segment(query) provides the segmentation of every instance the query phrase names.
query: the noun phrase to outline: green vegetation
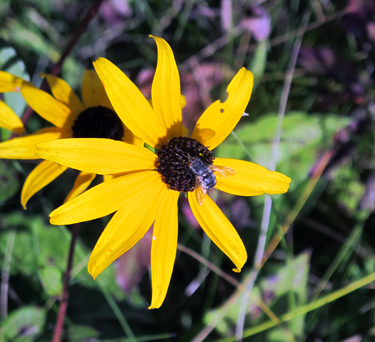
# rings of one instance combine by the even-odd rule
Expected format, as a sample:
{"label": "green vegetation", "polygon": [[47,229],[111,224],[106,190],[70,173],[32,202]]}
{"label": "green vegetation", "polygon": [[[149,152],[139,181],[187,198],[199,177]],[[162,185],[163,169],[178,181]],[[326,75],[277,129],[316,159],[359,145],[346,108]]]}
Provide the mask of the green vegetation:
{"label": "green vegetation", "polygon": [[[151,298],[149,267],[150,243],[142,241],[94,280],[87,272],[87,260],[109,218],[82,223],[74,253],[69,299],[62,341],[143,341],[160,340],[183,341],[234,341],[242,336],[245,341],[279,342],[288,341],[375,341],[375,249],[373,208],[375,204],[375,103],[375,6],[373,1],[279,0],[261,2],[224,0],[214,1],[109,0],[104,2],[64,62],[60,74],[79,95],[84,69],[92,69],[92,62],[98,57],[106,57],[126,72],[148,98],[157,55],[154,41],[148,34],[160,35],[171,45],[180,71],[182,91],[187,103],[183,111],[185,126],[190,130],[207,106],[218,99],[226,100],[225,88],[242,65],[254,73],[255,85],[246,113],[231,135],[215,150],[215,156],[245,159],[282,172],[292,178],[290,191],[282,196],[236,197],[213,190],[212,196],[239,232],[248,252],[248,260],[240,274],[232,272],[233,264],[198,228],[184,196],[180,197],[179,249],[167,298],[160,309],[148,311]],[[0,341],[51,341],[58,311],[71,236],[71,227],[52,226],[48,222],[49,212],[61,205],[72,187],[78,171],[69,170],[31,198],[25,212],[19,201],[23,182],[38,161],[0,160],[0,264],[1,270]],[[62,55],[93,1],[51,0],[0,0],[0,69],[30,80],[38,87],[41,83],[40,73],[48,73]],[[27,106],[19,93],[7,93],[0,96],[21,118]],[[25,128],[30,133],[47,126],[47,122],[33,113]],[[1,141],[9,139],[10,133],[2,128]]]}

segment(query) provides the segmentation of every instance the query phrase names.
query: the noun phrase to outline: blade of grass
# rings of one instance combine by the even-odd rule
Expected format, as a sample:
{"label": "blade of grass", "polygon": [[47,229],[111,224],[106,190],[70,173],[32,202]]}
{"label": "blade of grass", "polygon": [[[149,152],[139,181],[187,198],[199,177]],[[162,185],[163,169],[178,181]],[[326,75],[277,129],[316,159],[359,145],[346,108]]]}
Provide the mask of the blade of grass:
{"label": "blade of grass", "polygon": [[17,232],[16,228],[12,228],[8,234],[7,242],[5,251],[2,271],[1,278],[1,293],[0,297],[1,299],[0,314],[1,320],[4,320],[8,315],[8,299],[9,279],[9,275],[11,264],[12,255],[16,233]]}
{"label": "blade of grass", "polygon": [[[272,148],[272,153],[269,168],[273,172],[276,168],[277,159],[281,137],[282,128],[286,107],[289,95],[294,72],[302,41],[303,35],[302,35],[295,41],[286,75],[278,112],[277,128]],[[255,254],[254,268],[252,272],[255,276],[251,277],[252,281],[247,284],[246,288],[251,291],[260,268],[262,261],[265,249],[266,240],[268,232],[272,206],[272,198],[268,195],[266,195],[260,232],[257,247]],[[244,327],[246,312],[247,312],[248,296],[245,292],[243,300],[241,300],[240,310],[238,314],[238,319],[236,329],[236,334],[237,340],[241,340]],[[305,13],[302,26],[305,30],[311,13]],[[291,341],[294,341],[294,338],[290,332],[288,332]]]}
{"label": "blade of grass", "polygon": [[365,219],[358,223],[353,230],[330,265],[323,277],[321,282],[317,285],[316,292],[314,295],[312,301],[319,297],[320,294],[326,286],[329,280],[344,258],[348,258],[353,251],[357,242],[360,238],[363,228],[364,222],[367,220]]}
{"label": "blade of grass", "polygon": [[231,134],[235,139],[237,142],[242,148],[248,157],[249,159],[249,161],[255,162],[255,158],[254,158],[249,150],[243,142],[238,136],[235,131],[232,131]]}
{"label": "blade of grass", "polygon": [[301,195],[298,199],[295,205],[288,215],[282,227],[282,234],[276,234],[268,245],[263,257],[260,267],[262,267],[279,243],[288,230],[291,225],[294,221],[307,201],[312,192],[320,178],[333,152],[332,150],[325,152],[316,165],[314,170],[311,175],[310,179],[306,185]]}
{"label": "blade of grass", "polygon": [[[360,218],[360,222],[358,222],[334,259],[325,273],[321,281],[317,286],[316,291],[311,300],[312,304],[317,299],[325,287],[335,271],[339,266],[344,259],[348,259],[354,250],[361,236],[363,229],[365,223],[372,211],[361,212]],[[315,318],[315,314],[311,319],[313,320]]]}
{"label": "blade of grass", "polygon": [[[241,290],[240,294],[246,291],[246,288],[239,282],[234,278],[219,268],[214,264],[203,257],[199,254],[192,250],[179,243],[177,249],[189,255],[204,265],[236,288]],[[281,323],[278,318],[261,299],[249,292],[249,299],[254,302],[276,325]],[[232,302],[226,303],[221,309],[222,313],[224,310],[224,316],[227,311],[234,303],[238,298]],[[201,341],[200,339],[192,341]]]}
{"label": "blade of grass", "polygon": [[180,42],[181,38],[189,17],[190,13],[195,2],[195,0],[187,0],[185,3],[185,5],[180,18],[177,29],[176,30],[173,39],[176,42]]}
{"label": "blade of grass", "polygon": [[[369,275],[346,286],[340,289],[313,302],[303,306],[299,307],[293,312],[289,312],[285,314],[280,318],[283,323],[292,319],[296,316],[300,316],[317,309],[342,297],[349,294],[354,291],[374,281],[375,281],[375,272]],[[256,326],[245,330],[243,337],[246,338],[267,330],[271,328],[276,326],[274,322],[270,321],[267,321]],[[236,341],[236,337],[231,337],[223,339],[218,340],[215,342],[229,342]]]}
{"label": "blade of grass", "polygon": [[98,285],[98,286],[105,297],[109,305],[114,313],[122,328],[125,334],[128,338],[127,340],[131,342],[136,342],[137,340],[133,333],[131,328],[127,322],[119,307],[114,299],[107,289],[99,284]]}

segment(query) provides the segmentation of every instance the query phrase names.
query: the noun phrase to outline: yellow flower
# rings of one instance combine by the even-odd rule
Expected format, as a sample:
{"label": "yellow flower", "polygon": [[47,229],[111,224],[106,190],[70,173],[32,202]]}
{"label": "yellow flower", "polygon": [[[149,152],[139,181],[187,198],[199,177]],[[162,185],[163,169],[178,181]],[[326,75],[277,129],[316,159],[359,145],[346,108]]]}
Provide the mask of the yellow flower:
{"label": "yellow flower", "polygon": [[[164,301],[171,277],[177,249],[178,215],[177,203],[180,192],[187,192],[190,205],[195,216],[202,228],[218,247],[232,260],[236,267],[235,271],[239,272],[247,259],[247,253],[238,233],[209,195],[196,196],[198,191],[202,193],[197,178],[209,189],[208,180],[217,181],[216,188],[234,195],[250,196],[285,193],[289,187],[290,179],[282,174],[268,170],[259,165],[245,161],[212,157],[212,150],[228,136],[243,114],[250,98],[253,84],[253,74],[242,67],[227,87],[228,99],[223,103],[216,101],[200,117],[190,138],[182,137],[183,133],[180,94],[180,80],[172,49],[162,38],[154,37],[158,48],[158,61],[152,87],[152,107],[126,75],[106,59],[99,58],[94,65],[115,110],[126,125],[149,145],[160,150],[155,154],[145,148],[105,139],[71,139],[39,144],[37,153],[40,157],[88,172],[102,173],[128,173],[95,187],[55,210],[50,215],[52,224],[71,224],[94,219],[116,212],[98,240],[89,260],[88,270],[94,278],[116,259],[138,242],[154,222],[151,255],[152,300],[149,308],[159,308]],[[215,180],[211,180],[213,168]]]}
{"label": "yellow flower", "polygon": [[[53,75],[44,75],[51,89],[53,96],[35,87],[29,82],[23,80],[6,72],[0,71],[0,91],[20,91],[28,105],[41,116],[55,126],[42,129],[32,134],[15,138],[0,144],[0,158],[13,159],[39,159],[35,154],[35,145],[41,142],[76,137],[106,137],[116,139],[121,139],[129,143],[134,143],[142,146],[143,142],[132,134],[123,124],[115,113],[98,76],[94,70],[86,70],[83,77],[82,90],[83,104],[65,81]],[[47,185],[65,171],[68,167],[49,161],[42,161],[28,176],[23,187],[21,195],[21,202],[25,210],[27,201],[38,191]],[[70,192],[65,201],[72,199],[87,189],[95,177],[94,173],[81,172],[77,178],[73,188]],[[0,123],[10,115],[3,105],[0,109]]]}

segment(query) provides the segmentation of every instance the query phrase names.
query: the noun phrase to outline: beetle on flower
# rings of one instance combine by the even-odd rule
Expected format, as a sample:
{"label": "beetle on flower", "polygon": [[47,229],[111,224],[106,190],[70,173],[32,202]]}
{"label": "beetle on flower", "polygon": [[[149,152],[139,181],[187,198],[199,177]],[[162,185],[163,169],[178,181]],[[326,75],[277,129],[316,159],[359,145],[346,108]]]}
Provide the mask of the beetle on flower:
{"label": "beetle on flower", "polygon": [[[95,278],[109,265],[141,239],[154,222],[151,255],[152,302],[149,308],[159,308],[164,301],[170,281],[177,250],[178,218],[178,199],[180,192],[187,193],[192,212],[203,229],[215,244],[232,260],[236,267],[234,271],[239,272],[247,259],[246,249],[236,230],[208,194],[199,204],[197,197],[196,174],[189,166],[192,158],[199,158],[206,168],[212,168],[217,181],[215,188],[234,195],[251,196],[285,193],[289,189],[290,177],[247,161],[213,157],[213,151],[231,132],[242,116],[250,99],[253,83],[253,74],[243,67],[234,77],[227,88],[228,98],[225,102],[216,101],[208,107],[199,119],[190,137],[183,137],[180,83],[178,71],[171,48],[162,38],[154,37],[158,50],[158,62],[152,86],[152,106],[123,72],[105,58],[99,58],[94,64],[114,109],[126,126],[146,143],[158,151],[154,153],[145,148],[107,139],[67,139],[37,144],[37,155],[42,158],[87,172],[102,174],[119,174],[116,178],[93,188],[55,210],[50,215],[52,224],[71,224],[94,219],[116,212],[100,237],[91,255],[88,266],[89,273]],[[220,169],[232,170],[224,174],[215,171]]]}

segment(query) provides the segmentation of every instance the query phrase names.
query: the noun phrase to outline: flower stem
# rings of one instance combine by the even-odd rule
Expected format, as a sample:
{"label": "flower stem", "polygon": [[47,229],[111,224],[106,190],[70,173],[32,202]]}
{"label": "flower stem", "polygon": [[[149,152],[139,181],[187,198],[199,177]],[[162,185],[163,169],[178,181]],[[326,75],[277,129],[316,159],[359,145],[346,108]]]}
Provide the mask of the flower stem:
{"label": "flower stem", "polygon": [[70,245],[67,264],[66,271],[64,277],[63,287],[63,291],[60,305],[58,315],[55,326],[53,337],[51,342],[60,342],[61,336],[65,318],[67,307],[69,295],[69,287],[71,271],[72,266],[73,262],[74,250],[75,244],[78,236],[79,224],[74,224],[72,230],[71,240]]}

